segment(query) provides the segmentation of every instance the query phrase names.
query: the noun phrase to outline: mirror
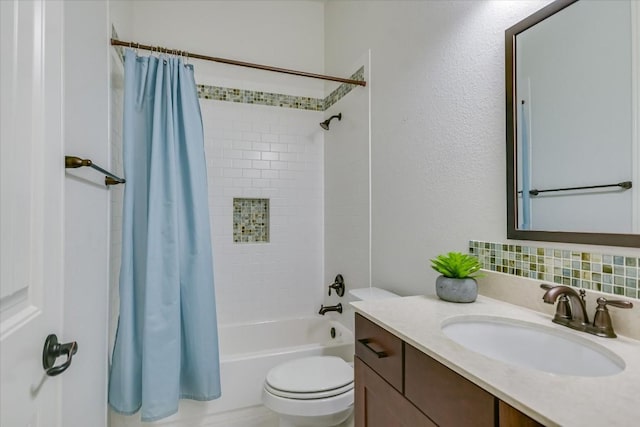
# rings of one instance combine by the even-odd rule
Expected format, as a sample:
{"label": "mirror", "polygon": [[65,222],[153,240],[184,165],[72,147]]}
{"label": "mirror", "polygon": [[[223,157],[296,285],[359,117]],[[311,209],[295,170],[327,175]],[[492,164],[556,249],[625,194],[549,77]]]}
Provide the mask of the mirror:
{"label": "mirror", "polygon": [[506,31],[507,173],[507,235],[509,239],[549,241],[635,247],[640,247],[640,143],[638,134],[640,85],[640,5],[637,1],[557,0]]}

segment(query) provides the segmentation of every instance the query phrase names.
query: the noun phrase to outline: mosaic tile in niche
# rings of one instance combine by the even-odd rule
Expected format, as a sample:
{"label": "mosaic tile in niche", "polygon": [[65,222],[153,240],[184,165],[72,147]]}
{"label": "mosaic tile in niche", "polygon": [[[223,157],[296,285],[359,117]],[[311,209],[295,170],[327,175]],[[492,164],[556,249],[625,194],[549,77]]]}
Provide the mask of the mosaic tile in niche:
{"label": "mosaic tile in niche", "polygon": [[233,198],[233,241],[236,243],[265,243],[269,242],[269,199]]}

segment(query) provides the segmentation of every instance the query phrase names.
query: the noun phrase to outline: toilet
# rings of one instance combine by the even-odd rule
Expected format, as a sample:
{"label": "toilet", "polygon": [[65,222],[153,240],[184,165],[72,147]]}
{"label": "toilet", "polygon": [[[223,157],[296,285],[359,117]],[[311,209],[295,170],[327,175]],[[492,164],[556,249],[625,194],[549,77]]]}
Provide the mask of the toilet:
{"label": "toilet", "polygon": [[[278,414],[280,418],[280,427],[325,427],[336,426],[346,421],[353,411],[354,397],[354,374],[352,365],[335,356],[311,356],[287,361],[271,369],[268,373],[263,387],[262,400],[265,406]],[[396,294],[377,288],[362,288],[349,291],[349,301],[398,297]],[[354,319],[349,319],[352,325]],[[348,316],[353,317],[352,311]]]}

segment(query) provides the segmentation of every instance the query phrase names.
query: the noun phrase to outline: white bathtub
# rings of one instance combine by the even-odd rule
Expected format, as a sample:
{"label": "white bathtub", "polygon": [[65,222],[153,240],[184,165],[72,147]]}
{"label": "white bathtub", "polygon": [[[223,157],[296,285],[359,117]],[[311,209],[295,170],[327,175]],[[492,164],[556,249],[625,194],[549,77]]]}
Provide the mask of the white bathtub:
{"label": "white bathtub", "polygon": [[[208,402],[181,401],[179,412],[171,417],[152,423],[140,423],[138,414],[127,417],[111,413],[110,427],[153,426],[173,427],[212,426],[219,426],[220,414],[261,404],[261,393],[264,379],[269,369],[282,362],[296,358],[317,355],[332,355],[340,357],[349,362],[353,361],[354,347],[354,338],[352,332],[340,323],[327,318],[309,317],[245,324],[219,326],[219,341],[221,356],[221,374],[222,398]],[[335,338],[331,337],[331,328],[335,328]]]}

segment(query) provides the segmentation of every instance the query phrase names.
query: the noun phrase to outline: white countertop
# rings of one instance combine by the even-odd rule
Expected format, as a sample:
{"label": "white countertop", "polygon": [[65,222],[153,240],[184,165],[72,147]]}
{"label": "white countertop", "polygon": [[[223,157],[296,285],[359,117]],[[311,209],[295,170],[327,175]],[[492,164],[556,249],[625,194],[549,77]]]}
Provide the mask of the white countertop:
{"label": "white countertop", "polygon": [[[575,331],[551,322],[551,317],[545,314],[479,295],[475,303],[459,304],[442,301],[435,296],[417,296],[351,303],[356,312],[374,322],[527,415],[548,426],[623,426],[640,425],[640,342],[620,335],[615,339],[603,338]],[[504,363],[469,350],[445,336],[441,330],[441,324],[445,319],[462,315],[482,315],[511,318],[559,329],[592,341],[605,347],[620,356],[626,364],[626,368],[619,374],[602,377],[581,377],[558,375]]]}

